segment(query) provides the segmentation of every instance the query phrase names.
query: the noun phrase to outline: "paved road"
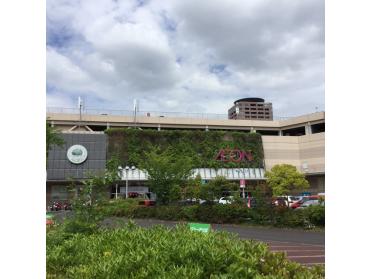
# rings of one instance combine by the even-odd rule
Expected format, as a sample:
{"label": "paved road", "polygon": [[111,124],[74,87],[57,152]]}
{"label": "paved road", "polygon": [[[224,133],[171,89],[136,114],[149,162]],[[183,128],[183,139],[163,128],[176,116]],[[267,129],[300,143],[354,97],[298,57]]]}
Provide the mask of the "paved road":
{"label": "paved road", "polygon": [[[212,229],[219,231],[226,231],[237,234],[241,239],[252,239],[262,241],[268,244],[271,251],[276,252],[284,252],[288,259],[298,262],[305,265],[324,264],[325,262],[325,236],[324,232],[316,232],[293,229],[265,228],[266,227],[253,227],[242,225],[220,224],[212,224]],[[169,227],[173,227],[181,223],[188,223],[186,222],[167,221],[147,219],[135,219],[134,222],[143,227],[151,227],[155,225],[163,225]],[[103,223],[104,226],[109,227],[115,227],[120,226],[123,222],[127,222],[128,218],[107,218]],[[67,213],[60,212],[56,214],[57,219],[62,219]]]}

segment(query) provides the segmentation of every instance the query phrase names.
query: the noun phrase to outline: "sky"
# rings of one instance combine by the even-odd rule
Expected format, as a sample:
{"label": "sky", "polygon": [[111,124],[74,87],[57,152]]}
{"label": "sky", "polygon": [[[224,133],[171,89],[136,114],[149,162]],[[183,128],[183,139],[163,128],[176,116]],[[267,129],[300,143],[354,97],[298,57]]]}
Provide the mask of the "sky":
{"label": "sky", "polygon": [[141,111],[188,112],[225,114],[237,99],[248,97],[260,97],[273,104],[274,117],[294,116],[324,110],[324,1],[316,0],[202,0],[136,0],[116,1],[102,0],[90,1],[68,0],[47,0],[46,5],[47,38],[46,53],[47,107],[77,108],[79,95],[84,101],[85,108],[133,110],[133,99],[139,100]]}

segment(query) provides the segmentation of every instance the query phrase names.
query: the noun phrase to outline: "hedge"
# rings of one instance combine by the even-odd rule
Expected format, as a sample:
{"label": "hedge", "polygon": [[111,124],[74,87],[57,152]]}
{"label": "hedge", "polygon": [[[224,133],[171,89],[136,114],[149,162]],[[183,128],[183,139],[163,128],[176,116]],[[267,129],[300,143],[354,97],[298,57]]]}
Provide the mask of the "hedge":
{"label": "hedge", "polygon": [[240,240],[234,235],[224,232],[217,232],[203,233],[189,230],[185,225],[170,229],[160,226],[149,229],[140,228],[130,223],[123,228],[114,230],[105,230],[101,229],[91,234],[78,233],[64,237],[63,226],[59,226],[47,232],[47,249],[46,258],[47,278],[56,278],[85,279],[92,278],[99,279],[108,278],[112,279],[121,278],[238,278],[324,278],[324,267],[319,266],[308,268],[286,259],[283,253],[270,253],[266,244],[254,241]]}
{"label": "hedge", "polygon": [[324,206],[312,206],[308,208],[295,210],[289,208],[273,207],[248,208],[242,205],[237,204],[225,205],[220,204],[210,205],[192,205],[186,206],[178,205],[156,206],[149,207],[143,206],[138,206],[138,201],[134,200],[119,200],[110,203],[97,210],[106,217],[112,216],[134,218],[150,218],[163,220],[184,221],[195,221],[211,223],[229,223],[233,224],[246,223],[261,225],[269,225],[277,227],[295,227],[306,228],[315,226],[320,227],[324,227],[325,221],[325,210]]}

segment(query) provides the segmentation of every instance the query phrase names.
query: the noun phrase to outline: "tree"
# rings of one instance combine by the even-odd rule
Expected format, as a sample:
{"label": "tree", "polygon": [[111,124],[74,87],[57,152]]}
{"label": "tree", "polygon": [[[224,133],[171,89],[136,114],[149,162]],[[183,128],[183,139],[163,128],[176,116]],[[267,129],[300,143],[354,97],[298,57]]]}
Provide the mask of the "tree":
{"label": "tree", "polygon": [[52,145],[62,146],[65,143],[63,139],[60,135],[58,131],[55,127],[52,127],[46,120],[46,159],[48,158],[48,154],[50,149]]}
{"label": "tree", "polygon": [[155,192],[158,200],[160,204],[168,204],[170,201],[179,197],[180,189],[175,187],[179,187],[186,182],[186,180],[190,177],[192,168],[192,162],[191,158],[185,156],[179,155],[176,151],[171,148],[166,149],[165,151],[161,151],[159,147],[152,147],[149,152],[145,152],[143,159],[139,163],[140,168],[147,171],[149,178],[148,183],[150,187],[151,191]]}
{"label": "tree", "polygon": [[226,196],[227,193],[238,190],[238,185],[234,183],[228,181],[225,177],[221,176],[217,176],[215,179],[211,180],[205,185],[204,184],[201,188],[201,198],[210,201],[221,198],[222,196]]}
{"label": "tree", "polygon": [[[109,186],[120,179],[119,173],[118,171],[119,161],[115,155],[106,163],[106,169],[101,173],[88,175],[88,178],[83,181],[82,187],[79,187],[79,192],[73,201],[73,205],[76,218],[86,222],[97,221],[101,216],[97,215],[95,209],[98,206],[108,199],[107,194],[107,186]],[[73,190],[75,189],[75,184],[73,181],[70,188]]]}
{"label": "tree", "polygon": [[296,190],[300,190],[305,189],[309,187],[309,182],[305,179],[305,175],[297,171],[296,167],[292,165],[286,164],[279,165],[275,165],[271,170],[266,172],[265,176],[267,177],[267,184],[272,190],[274,196],[288,195],[291,191]]}
{"label": "tree", "polygon": [[200,198],[200,194],[202,186],[202,182],[200,174],[198,174],[195,178],[191,178],[187,180],[186,184],[184,186],[181,190],[182,199],[196,199]]}

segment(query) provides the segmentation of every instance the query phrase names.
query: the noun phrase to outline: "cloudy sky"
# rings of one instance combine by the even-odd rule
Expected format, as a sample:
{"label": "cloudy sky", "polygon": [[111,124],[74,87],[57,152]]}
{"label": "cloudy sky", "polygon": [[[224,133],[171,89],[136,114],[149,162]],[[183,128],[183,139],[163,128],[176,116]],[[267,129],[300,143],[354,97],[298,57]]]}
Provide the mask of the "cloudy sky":
{"label": "cloudy sky", "polygon": [[47,44],[46,48],[47,64],[47,107],[77,107],[78,95],[84,99],[86,108],[98,108],[132,110],[134,98],[140,100],[140,111],[157,111],[226,113],[236,99],[247,97],[260,97],[273,104],[274,116],[292,116],[324,109],[324,1],[318,0],[202,0],[151,0],[102,0],[90,1],[68,0],[47,0]]}

